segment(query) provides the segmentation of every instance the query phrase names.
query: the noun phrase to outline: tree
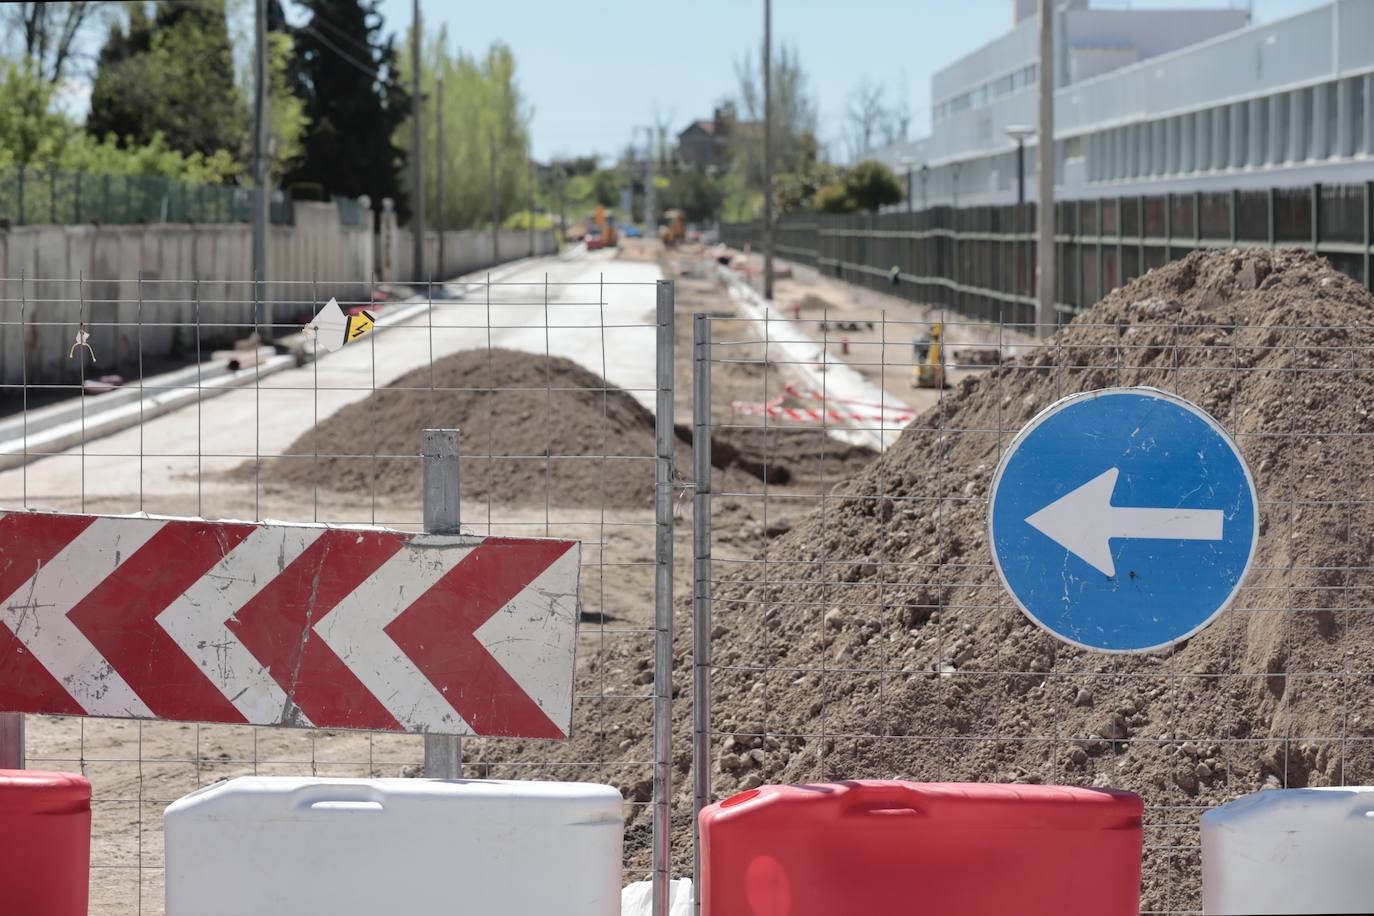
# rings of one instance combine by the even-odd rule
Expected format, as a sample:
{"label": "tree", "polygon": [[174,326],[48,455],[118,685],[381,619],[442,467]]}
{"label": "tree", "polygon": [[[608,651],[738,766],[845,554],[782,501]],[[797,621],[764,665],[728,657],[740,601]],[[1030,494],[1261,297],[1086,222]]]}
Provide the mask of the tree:
{"label": "tree", "polygon": [[888,120],[888,110],[884,100],[884,87],[864,78],[850,95],[846,111],[851,159],[857,161],[874,150],[874,141]]}
{"label": "tree", "polygon": [[0,170],[20,167],[104,174],[160,176],[197,182],[219,184],[237,177],[240,165],[224,150],[207,157],[199,153],[187,155],[170,148],[162,134],[155,134],[147,144],[131,148],[121,147],[112,135],[100,141],[81,131],[53,106],[54,84],[37,76],[31,63],[0,65]]}
{"label": "tree", "polygon": [[906,200],[903,185],[887,166],[875,161],[861,162],[849,169],[845,176],[844,183],[848,196],[860,211],[875,212],[883,206],[894,204]]}
{"label": "tree", "polygon": [[60,84],[76,62],[83,34],[103,22],[105,9],[114,5],[106,2],[43,2],[18,2],[5,5],[0,19],[16,53],[32,65],[34,77],[51,84]]}
{"label": "tree", "polygon": [[816,192],[814,203],[816,210],[829,213],[875,212],[883,206],[897,203],[905,199],[903,186],[892,172],[883,164],[871,160],[859,163],[843,172],[839,180],[830,182]]}
{"label": "tree", "polygon": [[719,216],[724,199],[724,191],[717,180],[695,169],[686,169],[673,174],[669,180],[668,185],[661,197],[663,209],[673,208],[682,210],[687,221],[699,223],[715,220]]}
{"label": "tree", "polygon": [[234,85],[233,53],[228,32],[224,0],[200,0],[195,4],[161,4],[150,20],[142,3],[132,4],[127,31],[120,24],[114,27],[100,55],[86,125],[87,132],[98,138],[112,134],[126,145],[144,144],[160,133],[173,150],[210,156],[224,149],[244,158],[249,114],[244,100]]}
{"label": "tree", "polygon": [[[816,138],[816,104],[809,91],[807,77],[795,49],[783,44],[773,62],[772,89],[772,126],[773,170],[775,174],[804,172],[817,162],[820,147]],[[763,97],[760,74],[747,54],[735,67],[739,86],[736,111],[743,114],[727,124],[729,150],[734,169],[741,177],[736,190],[762,205],[763,153],[762,145]],[[737,213],[739,208],[737,203],[726,208]]]}
{"label": "tree", "polygon": [[0,72],[0,167],[31,166],[48,164],[60,153],[71,130],[67,120],[52,109],[53,84],[40,78],[31,63],[5,62]]}
{"label": "tree", "polygon": [[388,197],[397,201],[398,209],[406,213],[406,201],[402,198],[400,177],[406,157],[394,140],[397,128],[409,116],[410,98],[401,86],[392,36],[384,36],[377,0],[301,0],[310,18],[292,31],[295,59],[292,70],[296,95],[303,103],[303,116],[307,121],[299,163],[287,172],[283,182],[319,185],[325,192],[356,197],[366,193],[376,204]]}
{"label": "tree", "polygon": [[311,120],[305,113],[305,101],[295,94],[292,73],[295,39],[286,31],[273,31],[268,33],[268,104],[270,116],[269,172],[274,184],[279,183],[286,174],[299,165],[305,151],[305,136]]}
{"label": "tree", "polygon": [[773,187],[775,212],[780,214],[818,209],[817,196],[823,189],[839,184],[843,176],[843,168],[824,162],[816,162],[798,172],[787,172],[775,176]]}
{"label": "tree", "polygon": [[[449,51],[446,32],[442,28],[438,36],[422,45],[421,90],[430,101],[421,130],[426,160],[424,193],[427,201],[436,201],[439,170],[444,173],[444,200],[440,203],[446,228],[461,228],[504,222],[508,215],[528,208],[532,187],[528,127],[531,114],[516,80],[516,63],[510,48],[501,43],[493,44],[481,58]],[[444,78],[444,161],[436,162],[437,119],[432,108],[437,97],[437,79]],[[408,117],[396,128],[395,141],[405,152],[411,149],[412,133]],[[402,57],[402,67],[408,67],[408,46]],[[409,194],[410,174],[402,182]],[[590,176],[578,176],[571,184]],[[437,222],[437,211],[430,217]]]}

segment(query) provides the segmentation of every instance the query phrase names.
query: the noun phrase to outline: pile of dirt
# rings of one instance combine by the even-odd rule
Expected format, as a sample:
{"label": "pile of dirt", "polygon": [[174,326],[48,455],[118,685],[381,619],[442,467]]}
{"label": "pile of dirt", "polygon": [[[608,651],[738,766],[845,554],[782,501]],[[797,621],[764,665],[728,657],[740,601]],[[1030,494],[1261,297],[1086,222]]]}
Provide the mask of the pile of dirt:
{"label": "pile of dirt", "polygon": [[[417,456],[419,429],[457,427],[461,433],[463,499],[504,503],[583,507],[650,508],[654,493],[655,420],[653,414],[629,394],[568,359],[503,349],[459,352],[411,372],[323,420],[292,443],[281,457],[263,461],[262,479],[281,485],[309,489],[315,486],[346,494],[412,499],[421,491],[422,463]],[[761,480],[773,485],[841,479],[871,461],[874,452],[840,443],[818,428],[784,436],[779,429],[721,429],[713,438],[712,464],[722,471],[724,488],[757,491]],[[675,460],[680,474],[691,473],[691,427],[676,428]],[[251,480],[257,471],[251,462],[236,468],[231,477]]]}
{"label": "pile of dirt", "polygon": [[[717,749],[713,777],[721,795],[759,783],[866,777],[1060,783],[1119,787],[1142,793],[1148,804],[1145,910],[1198,909],[1197,816],[1201,809],[1261,787],[1368,783],[1374,779],[1374,716],[1362,715],[1374,698],[1374,616],[1357,612],[1374,598],[1366,558],[1374,547],[1374,454],[1361,444],[1373,429],[1374,381],[1366,364],[1373,341],[1374,296],[1312,253],[1197,252],[1115,291],[1028,357],[964,382],[913,423],[893,448],[850,483],[854,498],[835,499],[763,550],[760,562],[732,570],[715,591],[715,728],[727,737]],[[1142,656],[1106,656],[1069,647],[1044,634],[1009,604],[992,566],[985,533],[987,489],[999,456],[1021,424],[1068,393],[1123,385],[1151,385],[1187,396],[1219,419],[1237,440],[1255,474],[1262,504],[1259,554],[1234,609],[1183,647]]]}
{"label": "pile of dirt", "polygon": [[[654,415],[630,395],[568,359],[502,349],[462,351],[408,373],[322,421],[291,444],[284,457],[263,462],[263,479],[304,488],[316,486],[346,493],[412,498],[421,491],[422,463],[417,456],[419,429],[457,427],[461,433],[463,499],[543,504],[547,493],[555,506],[651,507],[654,487]],[[252,475],[251,464],[238,472]]]}
{"label": "pile of dirt", "polygon": [[[1195,253],[1119,288],[1026,357],[962,382],[917,419],[889,451],[781,528],[756,524],[744,535],[715,528],[734,556],[753,545],[755,561],[715,563],[712,781],[718,798],[755,785],[865,777],[1118,786],[1142,794],[1148,807],[1142,908],[1155,911],[1200,910],[1197,820],[1201,810],[1262,787],[1374,782],[1374,615],[1359,612],[1374,601],[1366,558],[1374,549],[1374,454],[1362,445],[1374,428],[1374,382],[1366,358],[1374,344],[1374,296],[1308,252]],[[1091,654],[1050,638],[1012,606],[996,577],[986,542],[987,489],[1000,454],[1016,431],[1037,412],[1069,393],[1123,385],[1155,385],[1195,401],[1226,425],[1254,471],[1262,502],[1259,554],[1234,608],[1181,647],[1138,656]],[[603,762],[584,774],[614,779],[615,761],[650,760],[651,735],[639,706],[587,718],[557,760]],[[674,861],[690,862],[690,640],[679,638],[675,654]],[[651,678],[652,655],[631,645],[612,648],[581,679],[604,695],[641,693]],[[648,809],[635,807],[626,828],[632,868],[648,867]],[[486,746],[492,775],[530,774],[499,763],[520,759],[518,746]],[[620,786],[634,802],[647,802],[652,785],[640,781]],[[679,633],[690,633],[690,607],[678,606]],[[583,771],[557,768],[562,779]]]}

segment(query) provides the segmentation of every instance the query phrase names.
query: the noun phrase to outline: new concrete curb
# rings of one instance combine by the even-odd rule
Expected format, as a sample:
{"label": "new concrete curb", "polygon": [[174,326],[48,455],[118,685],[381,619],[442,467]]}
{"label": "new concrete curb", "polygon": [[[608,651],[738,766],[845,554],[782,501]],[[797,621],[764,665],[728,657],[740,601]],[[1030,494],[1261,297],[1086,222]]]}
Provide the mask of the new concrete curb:
{"label": "new concrete curb", "polygon": [[[299,364],[298,356],[282,353],[252,367],[230,371],[227,359],[208,361],[145,379],[142,385],[125,386],[95,398],[79,397],[0,421],[0,470],[10,469],[116,433],[199,401],[203,402],[236,387],[242,387]],[[458,285],[456,299],[524,270],[536,257],[508,262],[491,271],[476,272],[441,284],[447,291]],[[381,313],[376,323],[380,327],[398,325],[426,311],[431,301],[418,294]],[[576,256],[578,248],[574,247],[565,259]]]}

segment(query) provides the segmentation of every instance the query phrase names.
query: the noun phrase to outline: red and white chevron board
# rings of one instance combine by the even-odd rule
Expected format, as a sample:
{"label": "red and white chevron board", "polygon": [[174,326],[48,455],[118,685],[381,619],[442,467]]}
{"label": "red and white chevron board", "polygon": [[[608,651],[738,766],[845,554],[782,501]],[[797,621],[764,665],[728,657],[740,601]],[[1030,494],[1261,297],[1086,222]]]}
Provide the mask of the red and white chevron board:
{"label": "red and white chevron board", "polygon": [[566,540],[405,534],[383,529],[12,512],[0,514],[0,711],[517,737],[566,738],[571,724],[580,545]]}

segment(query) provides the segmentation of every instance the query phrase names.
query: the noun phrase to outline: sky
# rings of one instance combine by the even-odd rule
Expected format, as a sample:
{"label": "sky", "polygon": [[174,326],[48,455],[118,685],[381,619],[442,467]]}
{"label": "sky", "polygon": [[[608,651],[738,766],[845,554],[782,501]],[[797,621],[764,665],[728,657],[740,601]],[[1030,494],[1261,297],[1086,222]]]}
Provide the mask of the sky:
{"label": "sky", "polygon": [[[762,41],[762,3],[757,0],[573,0],[485,0],[422,0],[422,19],[426,34],[446,23],[451,45],[478,54],[495,41],[504,41],[515,53],[519,83],[534,110],[532,137],[536,159],[598,153],[612,158],[625,148],[633,127],[667,119],[674,135],[696,118],[710,118],[715,103],[736,91],[735,63],[751,52],[757,67]],[[1010,29],[1012,0],[773,0],[773,41],[796,48],[818,104],[821,138],[835,156],[843,157],[842,126],[848,96],[863,79],[882,84],[889,103],[901,99],[904,90],[913,116],[912,137],[925,133],[929,123],[929,85],[932,72]],[[1229,0],[1232,6],[1252,6],[1256,21],[1268,21],[1319,5],[1319,0]],[[1093,0],[1093,7],[1192,8],[1227,6],[1228,0]],[[411,0],[381,0],[387,28],[402,36],[411,23]]]}

